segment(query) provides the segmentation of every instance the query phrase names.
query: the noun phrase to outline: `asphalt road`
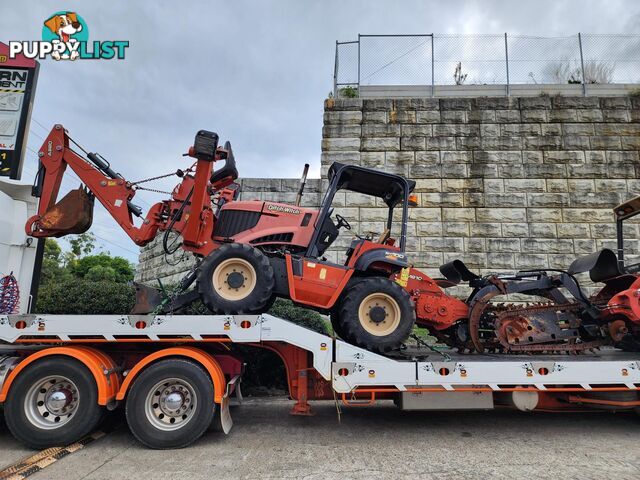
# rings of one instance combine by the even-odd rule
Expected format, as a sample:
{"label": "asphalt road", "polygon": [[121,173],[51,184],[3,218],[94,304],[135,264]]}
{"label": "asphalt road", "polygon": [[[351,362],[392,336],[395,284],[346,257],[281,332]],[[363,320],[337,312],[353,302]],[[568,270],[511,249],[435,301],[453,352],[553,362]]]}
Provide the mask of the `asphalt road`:
{"label": "asphalt road", "polygon": [[[329,402],[314,403],[315,417],[292,417],[287,414],[292,402],[281,399],[251,399],[233,410],[235,426],[229,436],[211,432],[186,450],[154,451],[141,447],[123,426],[85,448],[62,459],[30,478],[51,480],[161,478],[213,479],[355,479],[386,478],[415,479],[566,479],[640,479],[640,420],[633,414],[588,413],[568,414],[528,414],[512,411],[464,412],[402,412],[389,403],[372,408],[343,409],[342,422],[338,423],[335,405]],[[0,425],[0,466],[4,467],[34,452],[16,444],[4,425]]]}

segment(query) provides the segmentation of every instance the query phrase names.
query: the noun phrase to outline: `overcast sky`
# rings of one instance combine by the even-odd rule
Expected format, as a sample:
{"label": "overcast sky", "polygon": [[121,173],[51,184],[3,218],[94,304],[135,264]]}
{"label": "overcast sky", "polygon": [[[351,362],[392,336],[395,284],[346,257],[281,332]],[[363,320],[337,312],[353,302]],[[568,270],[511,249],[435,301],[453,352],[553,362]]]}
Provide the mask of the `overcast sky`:
{"label": "overcast sky", "polygon": [[[42,62],[33,117],[47,128],[61,122],[81,145],[108,158],[116,170],[132,180],[165,173],[187,165],[181,156],[199,129],[213,130],[232,142],[242,177],[298,177],[305,162],[311,163],[313,176],[319,176],[323,102],[332,86],[335,41],[355,40],[359,33],[508,33],[550,36],[578,33],[640,33],[640,1],[570,1],[425,1],[274,0],[182,1],[30,1],[12,2],[4,0],[0,6],[0,41],[40,39],[43,21],[59,9],[79,12],[89,26],[90,40],[130,40],[125,60],[60,62],[49,60]],[[136,262],[138,250],[99,206],[94,229],[105,249]],[[47,132],[33,121],[28,145],[36,151]],[[24,180],[31,181],[36,168],[35,156],[30,152]],[[142,194],[144,209],[159,197]],[[170,189],[173,179],[158,186]]]}

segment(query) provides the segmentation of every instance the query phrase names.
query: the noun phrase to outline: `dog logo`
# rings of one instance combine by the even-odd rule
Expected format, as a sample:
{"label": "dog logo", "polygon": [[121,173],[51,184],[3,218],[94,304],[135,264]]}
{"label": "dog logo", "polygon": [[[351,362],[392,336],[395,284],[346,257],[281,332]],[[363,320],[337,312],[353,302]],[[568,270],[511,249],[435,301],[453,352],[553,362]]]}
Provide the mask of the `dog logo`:
{"label": "dog logo", "polygon": [[44,22],[43,35],[43,41],[48,41],[52,42],[57,41],[61,43],[65,48],[62,53],[55,49],[50,55],[56,60],[75,60],[81,55],[78,50],[79,42],[88,40],[88,30],[84,21],[76,12],[58,12],[49,18]]}
{"label": "dog logo", "polygon": [[30,59],[44,59],[49,57],[57,61],[64,60],[76,60],[80,59],[107,60],[116,59],[121,60],[125,58],[125,51],[129,46],[129,41],[123,40],[89,41],[89,30],[86,22],[77,12],[67,11],[59,11],[50,16],[43,22],[42,31],[42,41],[9,41],[9,58],[15,58],[18,54]]}

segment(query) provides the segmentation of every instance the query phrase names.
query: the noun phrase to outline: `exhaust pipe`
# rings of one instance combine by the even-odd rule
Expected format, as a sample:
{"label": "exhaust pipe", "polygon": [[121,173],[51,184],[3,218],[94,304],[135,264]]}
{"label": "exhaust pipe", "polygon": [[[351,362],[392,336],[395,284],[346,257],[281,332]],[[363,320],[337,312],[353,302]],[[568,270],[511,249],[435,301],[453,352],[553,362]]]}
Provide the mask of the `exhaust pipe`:
{"label": "exhaust pipe", "polygon": [[303,194],[306,182],[308,172],[309,168],[309,164],[305,164],[303,172],[300,183],[299,189],[297,194],[295,206],[300,206],[301,201]]}

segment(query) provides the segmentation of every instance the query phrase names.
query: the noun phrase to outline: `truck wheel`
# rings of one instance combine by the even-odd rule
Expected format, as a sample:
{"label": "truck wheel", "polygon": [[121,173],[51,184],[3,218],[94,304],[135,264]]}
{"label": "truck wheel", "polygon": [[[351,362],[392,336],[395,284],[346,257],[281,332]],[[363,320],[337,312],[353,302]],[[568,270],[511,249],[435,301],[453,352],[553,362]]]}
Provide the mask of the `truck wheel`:
{"label": "truck wheel", "polygon": [[143,444],[150,448],[161,449],[184,448],[202,436],[212,422],[215,409],[213,384],[207,373],[198,365],[190,361],[181,359],[168,359],[157,362],[146,369],[135,379],[126,401],[126,416],[129,427],[134,436]]}
{"label": "truck wheel", "polygon": [[203,302],[212,312],[222,314],[246,314],[264,309],[271,299],[275,282],[273,269],[265,255],[255,248],[244,244],[231,243],[222,246],[212,252],[201,264],[198,274],[198,290]]}
{"label": "truck wheel", "polygon": [[386,278],[378,277],[372,277],[363,279],[343,293],[343,298],[339,311],[338,322],[342,336],[348,342],[375,352],[383,353],[399,347],[406,340],[415,322],[415,312],[414,305],[408,293],[396,283]]}
{"label": "truck wheel", "polygon": [[78,440],[91,432],[101,420],[104,410],[98,403],[96,383],[90,371],[76,360],[58,357],[43,359],[35,362],[18,375],[11,387],[9,395],[4,405],[6,424],[13,435],[20,441],[30,447],[36,449],[67,445]]}

